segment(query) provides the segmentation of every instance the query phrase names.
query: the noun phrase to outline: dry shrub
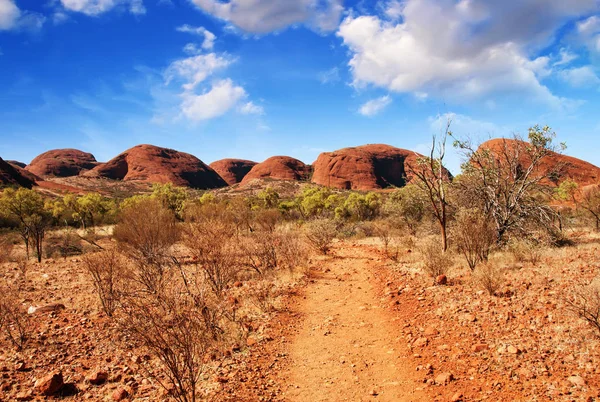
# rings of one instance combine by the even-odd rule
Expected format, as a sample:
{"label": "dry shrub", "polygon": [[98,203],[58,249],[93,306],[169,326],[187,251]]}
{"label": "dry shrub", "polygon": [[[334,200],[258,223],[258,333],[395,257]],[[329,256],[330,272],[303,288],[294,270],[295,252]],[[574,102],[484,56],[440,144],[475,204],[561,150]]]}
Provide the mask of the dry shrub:
{"label": "dry shrub", "polygon": [[277,245],[279,238],[276,233],[268,231],[254,231],[240,239],[240,247],[242,254],[243,264],[259,275],[262,276],[276,268],[278,264],[278,256]]}
{"label": "dry shrub", "polygon": [[304,226],[305,236],[309,243],[317,250],[323,254],[327,254],[330,249],[331,245],[337,234],[337,226],[334,221],[324,218],[316,219],[309,222]]}
{"label": "dry shrub", "polygon": [[515,262],[519,263],[528,262],[536,266],[540,261],[542,257],[544,245],[538,241],[530,238],[519,238],[521,239],[512,238],[508,244],[508,250],[513,256]]}
{"label": "dry shrub", "polygon": [[273,301],[276,296],[276,288],[273,282],[269,281],[261,280],[250,283],[246,295],[251,303],[262,312],[266,313],[274,311],[275,309]]}
{"label": "dry shrub", "polygon": [[571,297],[566,300],[570,310],[577,314],[582,319],[588,322],[592,327],[596,329],[600,336],[600,279],[597,279],[587,286],[581,286],[575,289]]}
{"label": "dry shrub", "polygon": [[461,210],[457,215],[454,228],[454,236],[459,252],[464,256],[471,271],[475,270],[478,263],[487,261],[491,250],[497,240],[495,230],[489,220],[479,210],[473,209]]}
{"label": "dry shrub", "polygon": [[277,231],[278,239],[277,243],[278,255],[278,267],[287,270],[291,272],[298,268],[307,266],[309,258],[309,253],[303,238],[294,228],[286,227],[279,227]]}
{"label": "dry shrub", "polygon": [[103,311],[110,317],[112,317],[118,305],[122,282],[125,276],[126,262],[114,249],[84,256],[83,260],[84,266],[90,275],[99,298]]}
{"label": "dry shrub", "polygon": [[237,256],[237,249],[240,244],[236,235],[236,225],[226,214],[224,209],[220,213],[204,215],[199,211],[189,219],[190,223],[186,225],[184,232],[184,243],[190,251],[194,259],[196,266],[203,274],[214,293],[220,296],[237,277],[241,269]]}
{"label": "dry shrub", "polygon": [[8,261],[12,253],[12,249],[14,248],[14,244],[13,243],[8,237],[9,236],[2,236],[4,237],[0,237],[0,264],[1,264]]}
{"label": "dry shrub", "polygon": [[441,275],[446,275],[453,264],[453,260],[449,252],[444,252],[441,247],[439,239],[429,239],[424,242],[423,246],[421,246],[420,251],[423,257],[423,267],[426,273],[435,278]]}
{"label": "dry shrub", "polygon": [[474,278],[475,282],[486,290],[490,296],[495,295],[502,285],[504,281],[504,277],[501,269],[495,264],[491,262],[487,262],[478,266],[474,273]]}
{"label": "dry shrub", "polygon": [[384,248],[384,252],[388,258],[394,261],[398,261],[399,255],[400,246],[395,236],[394,230],[392,226],[387,222],[380,221],[373,223],[373,233],[379,238],[382,243]]}
{"label": "dry shrub", "polygon": [[164,384],[158,377],[157,379],[164,388],[170,391],[176,400],[182,402],[194,402],[199,399],[198,386],[202,375],[207,354],[217,348],[221,331],[218,324],[219,314],[215,309],[207,305],[204,294],[191,291],[174,278],[170,278],[178,285],[171,282],[156,294],[147,293],[127,296],[123,299],[122,317],[119,322],[122,329],[145,348],[161,362],[163,371],[169,382]]}
{"label": "dry shrub", "polygon": [[134,262],[137,268],[134,272],[134,278],[152,292],[158,291],[163,284],[164,271],[172,264],[171,248],[180,237],[180,231],[177,225],[174,213],[162,205],[159,201],[152,199],[144,199],[125,209],[121,214],[119,223],[115,226],[113,234],[122,252]]}
{"label": "dry shrub", "polygon": [[24,308],[19,301],[19,291],[15,285],[8,283],[0,286],[0,330],[6,340],[18,350],[22,350],[29,339],[31,331],[31,327],[28,315]]}
{"label": "dry shrub", "polygon": [[83,252],[83,247],[80,238],[69,230],[65,233],[55,233],[46,240],[46,246],[45,248],[46,258],[65,258],[69,256],[81,255]]}

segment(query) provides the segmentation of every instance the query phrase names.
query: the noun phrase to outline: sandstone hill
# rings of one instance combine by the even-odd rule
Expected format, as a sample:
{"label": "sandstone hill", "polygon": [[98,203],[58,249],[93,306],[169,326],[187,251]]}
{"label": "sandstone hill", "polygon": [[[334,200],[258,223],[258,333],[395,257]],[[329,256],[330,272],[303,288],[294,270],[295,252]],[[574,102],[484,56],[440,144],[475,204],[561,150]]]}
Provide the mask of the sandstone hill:
{"label": "sandstone hill", "polygon": [[331,152],[322,153],[314,163],[313,183],[325,186],[343,189],[364,190],[382,189],[389,187],[402,187],[411,181],[412,175],[409,168],[409,164],[414,164],[419,156],[415,152],[383,144],[372,144],[362,146],[346,148]]}
{"label": "sandstone hill", "polygon": [[6,160],[6,162],[10,163],[12,165],[17,166],[21,168],[25,168],[27,165],[24,163],[19,161],[13,160]]}
{"label": "sandstone hill", "polygon": [[25,187],[30,188],[35,185],[35,180],[21,173],[22,169],[11,164],[7,162],[0,158],[0,185],[6,185],[10,186],[13,185]]}
{"label": "sandstone hill", "polygon": [[82,172],[96,167],[98,163],[93,155],[76,149],[57,149],[45,152],[34,158],[30,164],[25,167],[29,172],[41,177],[66,177],[77,176]]}
{"label": "sandstone hill", "polygon": [[213,162],[209,166],[214,170],[226,181],[228,185],[233,185],[241,182],[243,179],[257,163],[252,161],[239,159],[223,159]]}
{"label": "sandstone hill", "polygon": [[[561,154],[554,152],[550,152],[547,156],[543,158],[539,166],[539,172],[545,174],[555,171],[554,177],[550,177],[543,183],[556,185],[566,180],[571,180],[577,183],[581,187],[600,183],[600,168],[590,163],[577,158]],[[506,149],[515,149],[518,147],[525,148],[529,144],[511,139],[492,139],[481,144],[480,149],[488,149],[493,152],[497,153],[502,152]],[[531,163],[523,152],[521,152],[522,156],[523,164]]]}
{"label": "sandstone hill", "polygon": [[84,176],[91,177],[101,177],[115,180],[132,181],[151,183],[172,183],[178,186],[185,186],[200,189],[208,189],[224,187],[228,184],[211,168],[193,155],[170,149],[145,144],[133,147],[107,162],[85,173]]}
{"label": "sandstone hill", "polygon": [[300,181],[309,179],[311,171],[311,167],[299,160],[288,156],[274,156],[254,166],[244,178],[241,183],[245,184],[257,179],[268,179],[281,180]]}

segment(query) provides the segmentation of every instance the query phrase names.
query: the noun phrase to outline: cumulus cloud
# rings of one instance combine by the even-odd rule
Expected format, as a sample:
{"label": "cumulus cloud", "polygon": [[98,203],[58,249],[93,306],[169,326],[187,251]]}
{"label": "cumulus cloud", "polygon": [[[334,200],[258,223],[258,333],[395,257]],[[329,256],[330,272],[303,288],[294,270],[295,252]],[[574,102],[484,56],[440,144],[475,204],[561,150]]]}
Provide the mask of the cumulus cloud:
{"label": "cumulus cloud", "polygon": [[577,30],[582,40],[586,44],[590,51],[600,54],[600,16],[593,16],[581,21],[577,25]]}
{"label": "cumulus cloud", "polygon": [[16,5],[13,0],[0,0],[0,30],[9,30],[15,28],[21,15],[21,11]]}
{"label": "cumulus cloud", "polygon": [[[465,0],[406,0],[400,5],[396,2],[388,2],[393,9],[385,17],[369,16],[349,16],[342,23],[337,33],[353,54],[349,63],[355,86],[373,85],[397,92],[419,92],[462,99],[480,98],[493,93],[526,93],[532,98],[557,106],[562,105],[562,100],[555,96],[541,81],[551,73],[549,58],[532,56],[551,41],[555,32],[570,18],[574,19],[598,10],[597,0],[574,0],[567,3],[561,0],[513,0],[500,2]],[[399,21],[390,20],[395,15]]]}
{"label": "cumulus cloud", "polygon": [[189,91],[194,89],[199,84],[219,70],[226,68],[234,61],[226,55],[222,56],[215,53],[211,53],[204,55],[199,55],[177,60],[175,61],[166,69],[165,74],[166,83],[169,84],[171,81],[179,79],[185,82],[182,86],[183,89]]}
{"label": "cumulus cloud", "polygon": [[79,12],[89,16],[97,16],[107,12],[118,6],[126,6],[132,14],[140,15],[146,13],[146,10],[143,4],[143,0],[60,0],[63,7],[67,10],[75,12]]}
{"label": "cumulus cloud", "polygon": [[203,27],[193,27],[187,24],[176,28],[179,32],[189,33],[195,35],[202,36],[203,38],[202,49],[210,50],[214,47],[214,43],[217,37],[214,34]]}
{"label": "cumulus cloud", "polygon": [[254,104],[254,103],[250,101],[244,104],[240,107],[240,113],[248,115],[251,114],[259,115],[263,115],[264,113],[264,109],[262,106]]}
{"label": "cumulus cloud", "polygon": [[187,92],[183,94],[182,112],[184,116],[193,121],[201,121],[210,119],[221,116],[234,107],[241,100],[248,96],[243,88],[235,85],[231,79],[226,79],[214,83],[209,91],[199,95]]}
{"label": "cumulus cloud", "polygon": [[570,64],[572,61],[576,60],[579,56],[565,48],[561,48],[559,54],[559,60],[554,63],[553,62],[553,66],[561,66]]}
{"label": "cumulus cloud", "polygon": [[370,100],[361,106],[359,110],[359,113],[364,116],[371,117],[376,115],[382,111],[393,102],[389,94],[376,99]]}
{"label": "cumulus cloud", "polygon": [[600,79],[591,66],[582,66],[582,67],[567,69],[560,71],[559,75],[561,79],[573,87],[578,88],[600,85]]}
{"label": "cumulus cloud", "polygon": [[263,34],[283,29],[292,25],[304,24],[313,29],[324,32],[330,32],[337,28],[343,9],[343,0],[228,0],[224,1],[216,0],[190,0],[197,6],[205,12],[232,24],[246,32],[258,34]]}

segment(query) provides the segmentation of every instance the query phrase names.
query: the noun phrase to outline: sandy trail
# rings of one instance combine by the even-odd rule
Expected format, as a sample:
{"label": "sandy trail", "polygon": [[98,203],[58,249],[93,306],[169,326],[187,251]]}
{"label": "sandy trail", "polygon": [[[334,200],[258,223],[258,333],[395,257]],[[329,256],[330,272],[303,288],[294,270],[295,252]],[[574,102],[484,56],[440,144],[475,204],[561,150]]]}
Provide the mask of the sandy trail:
{"label": "sandy trail", "polygon": [[371,283],[371,270],[376,269],[378,264],[373,253],[362,247],[351,247],[337,248],[333,251],[334,257],[325,259],[320,266],[323,273],[306,289],[306,297],[298,307],[305,318],[290,346],[291,365],[287,374],[286,401],[412,401],[427,400],[416,379],[414,366],[407,366],[405,358],[406,346],[398,339],[402,327],[392,321]]}

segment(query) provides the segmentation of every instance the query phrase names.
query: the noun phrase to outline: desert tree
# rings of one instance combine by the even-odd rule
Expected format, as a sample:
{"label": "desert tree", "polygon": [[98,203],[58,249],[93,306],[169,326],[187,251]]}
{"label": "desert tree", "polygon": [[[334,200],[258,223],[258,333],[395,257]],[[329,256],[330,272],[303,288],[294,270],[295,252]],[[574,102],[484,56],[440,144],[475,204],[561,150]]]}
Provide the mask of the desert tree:
{"label": "desert tree", "polygon": [[555,212],[544,201],[543,193],[549,191],[549,186],[544,186],[544,181],[550,182],[561,175],[562,166],[558,164],[545,164],[547,157],[559,149],[552,144],[556,134],[547,126],[541,127],[537,125],[529,129],[528,141],[515,134],[512,139],[501,139],[476,149],[468,140],[455,140],[454,145],[463,152],[464,159],[462,179],[457,182],[459,192],[463,193],[463,198],[471,200],[475,205],[470,205],[481,209],[482,213],[490,217],[495,226],[497,242],[503,242],[508,232],[517,229],[523,230],[526,222],[536,222],[550,228]]}
{"label": "desert tree", "polygon": [[600,186],[594,185],[583,189],[583,195],[582,200],[580,206],[592,215],[595,221],[595,226],[597,231],[600,230]]}
{"label": "desert tree", "polygon": [[20,235],[25,244],[27,257],[29,253],[30,246],[33,245],[38,262],[42,260],[43,243],[46,231],[50,224],[51,216],[45,207],[45,203],[43,197],[37,192],[33,190],[22,188],[16,189],[8,188],[3,191],[0,197],[0,213],[18,222]]}
{"label": "desert tree", "polygon": [[439,139],[435,134],[432,138],[432,144],[429,156],[419,156],[414,164],[408,165],[408,172],[413,176],[412,182],[422,190],[426,195],[432,208],[431,211],[440,228],[442,248],[444,252],[448,249],[447,232],[449,203],[448,196],[448,187],[450,183],[450,177],[448,171],[444,166],[444,160],[446,153],[446,143],[448,136],[452,135],[450,129],[451,121],[449,118]]}

